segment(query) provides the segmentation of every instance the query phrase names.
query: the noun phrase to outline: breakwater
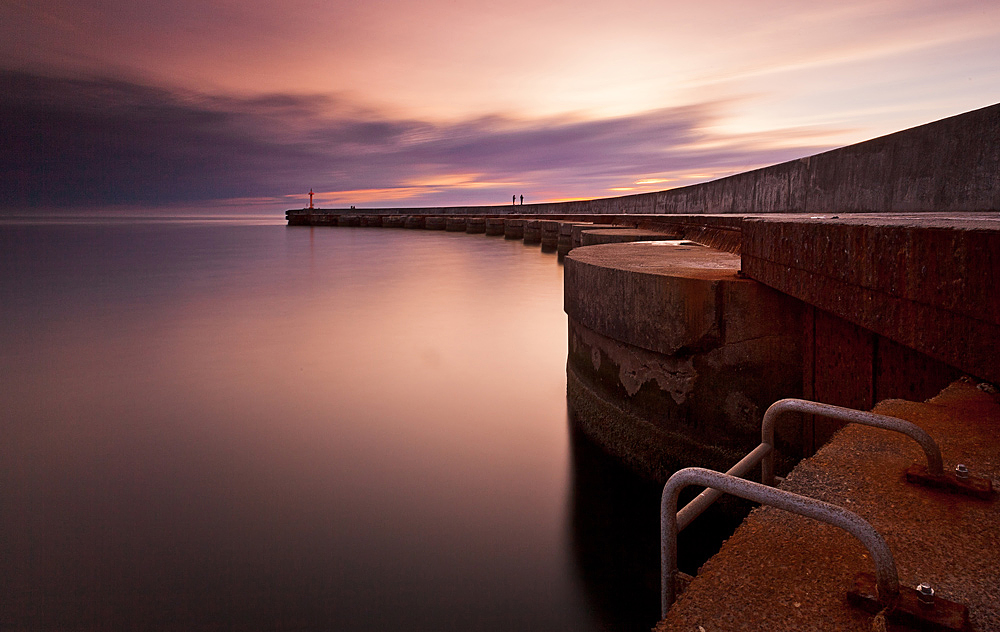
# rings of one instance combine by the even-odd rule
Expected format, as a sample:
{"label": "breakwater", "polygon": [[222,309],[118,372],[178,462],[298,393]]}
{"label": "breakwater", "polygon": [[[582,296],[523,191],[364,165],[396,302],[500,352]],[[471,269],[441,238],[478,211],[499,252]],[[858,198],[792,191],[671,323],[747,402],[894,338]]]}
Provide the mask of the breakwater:
{"label": "breakwater", "polygon": [[[553,204],[405,209],[297,209],[286,212],[289,225],[368,226],[457,231],[518,239],[566,257],[565,307],[571,323],[568,386],[571,405],[591,411],[588,422],[595,439],[657,480],[682,464],[707,464],[702,460],[661,454],[636,457],[637,446],[653,443],[682,444],[752,446],[751,435],[766,407],[779,397],[801,397],[866,410],[884,398],[929,398],[961,374],[1000,383],[992,351],[1000,347],[1000,304],[992,290],[1000,280],[1000,104],[865,142],[707,183],[651,194]],[[803,417],[778,430],[788,459],[813,453],[839,425]],[[692,247],[655,247],[634,242],[660,239],[696,242],[720,277],[706,278],[702,267],[688,265]],[[622,428],[646,428],[637,436]]]}
{"label": "breakwater", "polygon": [[[545,205],[349,211],[306,209],[288,211],[288,225],[374,226],[456,230],[519,239],[565,256],[564,298],[569,324],[567,396],[577,427],[602,448],[644,476],[661,482],[675,470],[694,465],[723,471],[757,445],[762,414],[777,398],[798,397],[867,411],[883,400],[925,401],[961,377],[989,391],[1000,379],[995,353],[1000,346],[1000,303],[994,290],[1000,283],[1000,106],[994,106],[819,155],[691,187],[645,195]],[[827,445],[844,424],[808,415],[787,415],[775,429],[779,474]],[[847,456],[872,450],[870,433],[841,434],[831,446],[847,469]],[[947,445],[978,423],[958,411],[941,428]],[[819,495],[824,485],[840,485],[838,474],[814,474],[807,487]],[[822,585],[802,589],[803,601],[824,593]],[[798,561],[807,558],[801,538],[793,543]],[[768,538],[766,526],[749,537],[755,543]],[[949,567],[946,561],[928,566],[934,573]],[[683,616],[699,617],[696,605]]]}

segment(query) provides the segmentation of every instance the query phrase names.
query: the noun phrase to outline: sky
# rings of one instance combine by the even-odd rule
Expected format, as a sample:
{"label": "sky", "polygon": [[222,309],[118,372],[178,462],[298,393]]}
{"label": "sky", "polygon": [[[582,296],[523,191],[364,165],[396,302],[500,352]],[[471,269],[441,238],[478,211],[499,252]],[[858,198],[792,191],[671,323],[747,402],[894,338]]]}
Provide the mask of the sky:
{"label": "sky", "polygon": [[532,202],[616,196],[683,186],[824,151],[1000,102],[1000,3],[995,0],[844,0],[820,3],[797,0],[604,0],[512,0],[498,4],[471,0],[87,0],[0,0],[0,210],[172,207],[279,210],[305,206],[311,188],[320,207],[407,207],[505,203],[515,193]]}

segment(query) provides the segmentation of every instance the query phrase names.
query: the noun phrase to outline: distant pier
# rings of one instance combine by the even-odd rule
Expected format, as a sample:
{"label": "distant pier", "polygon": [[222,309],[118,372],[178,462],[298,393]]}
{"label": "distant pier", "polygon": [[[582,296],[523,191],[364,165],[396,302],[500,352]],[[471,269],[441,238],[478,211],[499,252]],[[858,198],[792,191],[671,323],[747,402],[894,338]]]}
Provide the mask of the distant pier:
{"label": "distant pier", "polygon": [[[288,225],[439,229],[520,240],[565,258],[565,309],[569,318],[568,399],[578,426],[594,441],[643,476],[662,482],[677,469],[695,466],[724,472],[759,442],[762,415],[775,400],[793,397],[909,418],[939,439],[948,462],[966,458],[983,478],[999,477],[996,435],[1000,430],[1000,362],[1000,145],[1000,104],[855,145],[695,186],[642,195],[564,203],[423,209],[289,210]],[[1000,510],[993,500],[961,501],[906,487],[897,471],[913,450],[868,428],[860,430],[810,415],[791,415],[777,426],[776,445],[779,474],[791,472],[784,487],[860,511],[885,533],[907,583],[923,576],[938,584],[942,595],[967,604],[975,631],[1000,630],[999,556],[995,546]],[[849,574],[867,565],[854,545],[797,523],[760,509],[692,583],[659,630],[824,629],[824,612],[834,629],[869,629],[872,616],[847,603]],[[928,544],[944,537],[975,540],[990,533],[980,548],[986,567],[967,548]],[[915,511],[925,516],[927,538],[913,537]],[[788,526],[788,537],[777,543],[772,536]],[[764,565],[754,578],[744,576],[755,565]],[[757,629],[749,613],[761,612]]]}

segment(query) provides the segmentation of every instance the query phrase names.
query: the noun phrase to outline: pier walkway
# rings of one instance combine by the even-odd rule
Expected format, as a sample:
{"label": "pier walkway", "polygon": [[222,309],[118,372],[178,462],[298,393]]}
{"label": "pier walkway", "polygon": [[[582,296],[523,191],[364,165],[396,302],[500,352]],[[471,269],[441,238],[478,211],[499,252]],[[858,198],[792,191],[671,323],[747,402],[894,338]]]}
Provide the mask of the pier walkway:
{"label": "pier walkway", "polygon": [[[895,432],[850,424],[813,456],[800,462],[780,488],[850,509],[871,523],[886,540],[895,558],[901,585],[912,587],[926,581],[941,598],[967,605],[975,632],[1000,631],[1000,502],[939,491],[906,482],[903,472],[912,464],[926,461],[916,442]],[[659,632],[707,632],[773,630],[866,631],[873,629],[873,616],[849,604],[846,596],[858,573],[875,571],[866,550],[847,533],[823,523],[768,507],[756,508],[715,557],[708,561],[655,630]],[[991,388],[968,379],[956,382],[926,403],[884,400],[873,411],[914,422],[928,432],[940,445],[946,472],[963,462],[975,476],[1000,480],[1000,399]],[[888,630],[911,629],[890,624]]]}

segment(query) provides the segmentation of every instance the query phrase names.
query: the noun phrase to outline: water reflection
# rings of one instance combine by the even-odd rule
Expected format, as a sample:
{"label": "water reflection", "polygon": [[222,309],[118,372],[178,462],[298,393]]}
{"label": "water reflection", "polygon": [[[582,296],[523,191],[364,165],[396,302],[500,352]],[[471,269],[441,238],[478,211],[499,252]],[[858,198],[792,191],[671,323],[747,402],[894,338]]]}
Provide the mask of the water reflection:
{"label": "water reflection", "polygon": [[[0,407],[3,411],[0,459],[0,628],[339,629],[598,630],[631,623],[632,602],[647,610],[648,569],[637,584],[624,566],[647,555],[613,543],[613,558],[627,561],[615,578],[630,588],[602,593],[589,578],[608,555],[600,539],[586,534],[587,514],[622,492],[583,478],[577,466],[572,485],[565,403],[566,318],[562,311],[562,271],[553,258],[515,243],[478,236],[372,229],[315,229],[231,223],[73,223],[0,225]],[[572,545],[567,537],[567,497],[572,500]]]}
{"label": "water reflection", "polygon": [[[629,471],[617,460],[609,456],[580,430],[570,409],[569,426],[573,477],[570,498],[571,539],[575,562],[587,601],[603,630],[640,630],[652,628],[660,618],[660,531],[659,512],[662,484],[648,481]],[[715,554],[750,509],[750,503],[725,495],[681,532],[678,539],[678,568],[689,575],[696,575],[700,566]],[[703,488],[689,487],[681,493],[679,507],[691,501]]]}
{"label": "water reflection", "polygon": [[570,509],[572,529],[571,539],[576,566],[590,606],[603,630],[642,630],[651,628],[659,618],[659,501],[661,486],[640,479],[604,453],[577,429],[571,413],[570,424],[573,472]]}

